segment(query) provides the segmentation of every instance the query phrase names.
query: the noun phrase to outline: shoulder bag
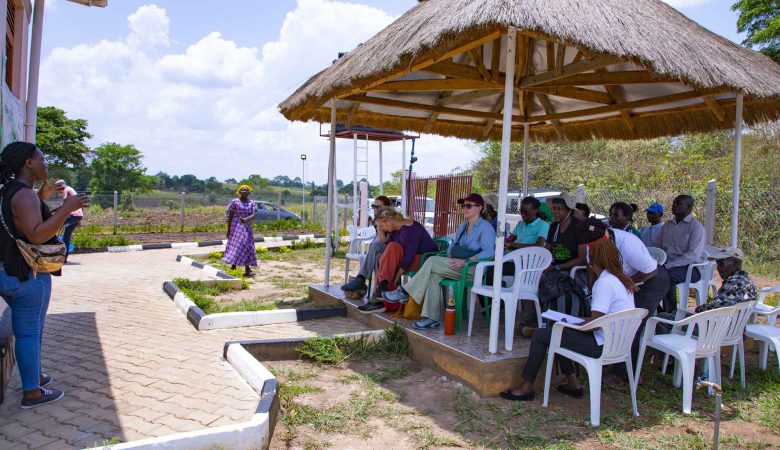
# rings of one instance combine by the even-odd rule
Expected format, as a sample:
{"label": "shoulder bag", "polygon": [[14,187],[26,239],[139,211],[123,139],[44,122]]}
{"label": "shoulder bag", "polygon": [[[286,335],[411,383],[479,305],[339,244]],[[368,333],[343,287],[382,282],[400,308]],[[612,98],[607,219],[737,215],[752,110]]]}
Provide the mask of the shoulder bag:
{"label": "shoulder bag", "polygon": [[468,224],[461,233],[456,242],[452,247],[450,251],[450,254],[453,258],[466,260],[472,257],[481,252],[481,249],[472,250],[464,246],[460,245],[460,241],[463,235],[468,227]]}
{"label": "shoulder bag", "polygon": [[34,245],[15,237],[7,225],[4,216],[2,206],[2,196],[0,196],[0,220],[4,229],[11,239],[15,240],[18,248],[26,263],[30,268],[33,273],[33,279],[38,272],[45,273],[57,272],[64,265],[66,254],[66,248],[64,243]]}

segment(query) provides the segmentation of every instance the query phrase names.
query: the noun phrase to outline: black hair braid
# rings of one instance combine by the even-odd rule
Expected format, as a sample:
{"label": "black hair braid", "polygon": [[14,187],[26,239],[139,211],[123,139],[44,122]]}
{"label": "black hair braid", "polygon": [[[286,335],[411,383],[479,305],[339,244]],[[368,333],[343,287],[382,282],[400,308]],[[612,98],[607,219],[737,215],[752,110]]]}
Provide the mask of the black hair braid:
{"label": "black hair braid", "polygon": [[6,146],[0,155],[0,183],[4,186],[13,181],[27,160],[33,156],[37,148],[34,144],[21,141],[16,141]]}

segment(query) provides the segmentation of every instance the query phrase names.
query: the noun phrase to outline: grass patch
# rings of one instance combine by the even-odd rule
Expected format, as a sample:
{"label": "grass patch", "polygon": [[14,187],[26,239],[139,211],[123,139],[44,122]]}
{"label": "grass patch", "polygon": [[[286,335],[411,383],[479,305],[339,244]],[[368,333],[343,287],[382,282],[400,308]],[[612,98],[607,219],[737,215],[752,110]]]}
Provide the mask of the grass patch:
{"label": "grass patch", "polygon": [[350,358],[357,360],[367,360],[375,358],[385,358],[393,356],[400,357],[407,357],[410,353],[410,348],[404,330],[395,323],[389,327],[385,331],[380,337],[376,338],[366,336],[325,338],[321,337],[307,339],[296,349],[303,358],[311,360],[319,364],[328,365],[340,364]]}
{"label": "grass patch", "polygon": [[745,262],[745,269],[751,274],[776,281],[780,281],[780,261],[774,260],[761,260],[748,258]]}
{"label": "grass patch", "polygon": [[122,235],[104,234],[98,234],[88,231],[81,231],[78,227],[76,231],[72,236],[71,241],[75,248],[80,248],[84,249],[89,248],[103,248],[111,246],[123,246],[135,244],[135,242]]}
{"label": "grass patch", "polygon": [[173,281],[176,286],[196,304],[200,308],[207,314],[210,314],[217,305],[215,301],[215,297],[233,289],[228,282],[219,282],[207,284],[202,281],[192,280],[181,278],[175,278]]}

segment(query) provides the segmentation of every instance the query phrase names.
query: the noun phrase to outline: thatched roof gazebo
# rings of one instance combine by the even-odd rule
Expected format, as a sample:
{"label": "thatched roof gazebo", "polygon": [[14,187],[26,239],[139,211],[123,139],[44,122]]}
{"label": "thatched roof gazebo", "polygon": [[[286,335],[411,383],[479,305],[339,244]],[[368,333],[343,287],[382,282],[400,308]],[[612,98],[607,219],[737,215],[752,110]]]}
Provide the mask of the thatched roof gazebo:
{"label": "thatched roof gazebo", "polygon": [[[660,0],[607,1],[601,0],[424,0],[372,38],[307,81],[279,106],[282,113],[290,120],[349,123],[480,140],[502,139],[502,151],[498,210],[500,227],[504,226],[510,140],[546,142],[559,140],[636,139],[736,128],[736,141],[732,220],[732,245],[736,245],[742,122],[749,124],[780,118],[780,66],[763,55],[741,47],[705,29]],[[503,248],[503,229],[498,229],[497,248]],[[496,295],[502,272],[495,270]],[[331,141],[331,164],[335,159],[335,141]],[[527,172],[522,183],[527,192]],[[491,353],[496,349],[491,338]]]}

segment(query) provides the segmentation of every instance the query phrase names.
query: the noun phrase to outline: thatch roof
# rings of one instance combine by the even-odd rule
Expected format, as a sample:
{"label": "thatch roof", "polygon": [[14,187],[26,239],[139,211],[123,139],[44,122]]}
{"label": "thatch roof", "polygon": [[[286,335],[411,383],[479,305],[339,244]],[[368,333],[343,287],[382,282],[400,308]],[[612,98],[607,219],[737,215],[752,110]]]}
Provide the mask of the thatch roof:
{"label": "thatch roof", "polygon": [[[532,139],[539,141],[589,139],[594,137],[632,139],[731,128],[735,114],[735,92],[745,93],[745,120],[747,124],[780,118],[780,66],[763,55],[741,47],[705,29],[660,0],[429,0],[419,3],[392,24],[312,78],[278,106],[289,120],[330,122],[330,111],[325,102],[337,97],[338,122],[483,140],[500,137],[507,27],[518,28],[514,125],[530,122]],[[513,139],[521,138],[517,129]]]}

